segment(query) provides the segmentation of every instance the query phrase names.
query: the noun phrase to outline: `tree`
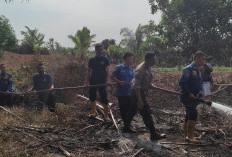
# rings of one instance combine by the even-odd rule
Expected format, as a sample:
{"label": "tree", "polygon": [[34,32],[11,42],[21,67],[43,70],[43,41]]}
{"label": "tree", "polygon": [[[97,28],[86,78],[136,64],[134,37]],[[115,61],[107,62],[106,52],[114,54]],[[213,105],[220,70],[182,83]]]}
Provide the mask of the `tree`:
{"label": "tree", "polygon": [[214,64],[229,66],[231,58],[232,18],[232,4],[231,0],[181,0],[149,0],[153,14],[159,10],[163,12],[161,21],[159,24],[160,29],[159,34],[167,39],[167,50],[172,49],[176,47],[180,47],[183,51],[179,52],[183,58],[185,64],[190,61],[193,53],[198,50],[202,50],[214,58]]}
{"label": "tree", "polygon": [[108,48],[107,52],[107,56],[111,59],[115,61],[120,62],[122,61],[123,55],[125,52],[126,51],[124,47],[123,49],[120,45],[110,45]]}
{"label": "tree", "polygon": [[143,29],[142,25],[139,25],[136,30],[135,32],[134,32],[128,28],[125,28],[127,27],[121,29],[120,34],[121,36],[122,34],[123,38],[120,43],[123,47],[124,45],[128,51],[133,52],[137,54],[141,53],[140,52],[140,48],[143,42],[144,37],[143,33]]}
{"label": "tree", "polygon": [[9,23],[9,21],[6,17],[2,16],[0,16],[0,49],[5,50],[13,50],[15,49],[17,45],[17,41],[15,33],[12,27]]}
{"label": "tree", "polygon": [[33,52],[27,52],[29,53],[33,53],[39,50],[44,43],[44,39],[45,35],[44,35],[40,33],[39,33],[38,29],[34,28],[36,29],[31,29],[27,26],[25,26],[26,30],[27,31],[21,31],[21,33],[24,37],[24,39],[22,41],[22,45],[26,45],[31,48],[32,48]]}
{"label": "tree", "polygon": [[115,39],[104,39],[101,43],[104,45],[104,49],[107,50],[108,50],[109,46],[111,45],[115,45],[116,42]]}
{"label": "tree", "polygon": [[67,36],[72,40],[72,41],[75,45],[75,48],[79,54],[83,57],[88,51],[88,50],[93,42],[94,42],[93,39],[94,39],[96,35],[95,34],[91,35],[90,32],[90,31],[87,27],[83,27],[82,30],[78,30],[74,36],[72,35]]}

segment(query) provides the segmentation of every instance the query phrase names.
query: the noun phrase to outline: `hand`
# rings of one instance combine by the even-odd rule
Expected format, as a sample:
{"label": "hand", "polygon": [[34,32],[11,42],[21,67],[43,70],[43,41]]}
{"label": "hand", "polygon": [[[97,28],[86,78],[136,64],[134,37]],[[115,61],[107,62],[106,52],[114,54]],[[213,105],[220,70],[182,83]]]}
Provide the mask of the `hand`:
{"label": "hand", "polygon": [[124,81],[119,81],[118,84],[122,86],[129,84],[128,83]]}
{"label": "hand", "polygon": [[201,98],[205,98],[205,96],[203,92],[199,92],[200,99]]}
{"label": "hand", "polygon": [[106,83],[108,85],[112,84],[111,83],[109,79]]}
{"label": "hand", "polygon": [[196,96],[195,98],[194,94],[191,93],[191,95],[190,93],[188,97],[193,100],[196,100]]}
{"label": "hand", "polygon": [[142,110],[144,108],[144,104],[141,98],[138,100],[138,106],[139,110]]}
{"label": "hand", "polygon": [[135,81],[135,80],[134,79],[128,84],[133,85]]}
{"label": "hand", "polygon": [[87,87],[89,86],[89,83],[88,82],[84,82],[84,85],[82,86]]}

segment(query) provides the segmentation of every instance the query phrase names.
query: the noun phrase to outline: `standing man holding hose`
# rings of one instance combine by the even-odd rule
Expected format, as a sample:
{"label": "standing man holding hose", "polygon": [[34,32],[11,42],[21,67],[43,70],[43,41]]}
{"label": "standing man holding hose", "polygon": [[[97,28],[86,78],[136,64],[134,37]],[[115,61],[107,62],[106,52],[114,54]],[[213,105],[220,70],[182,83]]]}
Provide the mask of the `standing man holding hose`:
{"label": "standing man holding hose", "polygon": [[192,142],[198,142],[194,136],[195,128],[197,117],[197,106],[199,102],[197,100],[197,96],[204,97],[200,70],[199,68],[205,64],[206,57],[205,53],[201,52],[202,51],[197,51],[194,56],[193,58],[193,62],[189,65],[183,70],[182,75],[179,80],[179,84],[181,88],[181,93],[182,93],[181,97],[181,101],[184,105],[186,110],[185,120],[183,124],[183,129],[185,138],[189,141]]}
{"label": "standing man holding hose", "polygon": [[[89,83],[91,85],[107,84],[110,84],[110,69],[109,71],[110,62],[108,58],[104,56],[103,55],[104,48],[103,44],[96,44],[95,48],[96,56],[90,59],[88,63],[88,70],[86,74],[84,85],[86,87],[88,87]],[[107,121],[109,121],[109,107],[107,95],[106,86],[102,86],[104,87],[90,87],[89,90],[89,97],[91,105],[91,116],[94,117],[97,115],[96,106],[96,98],[97,90],[99,94],[104,108],[104,119]]]}

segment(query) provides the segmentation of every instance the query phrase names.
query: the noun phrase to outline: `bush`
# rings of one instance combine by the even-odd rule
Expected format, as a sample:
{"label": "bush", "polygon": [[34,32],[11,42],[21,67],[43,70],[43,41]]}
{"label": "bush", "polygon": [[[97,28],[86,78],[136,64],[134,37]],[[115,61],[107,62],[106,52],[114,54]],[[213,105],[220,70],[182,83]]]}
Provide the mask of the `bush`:
{"label": "bush", "polygon": [[25,54],[33,54],[35,52],[32,46],[26,42],[21,42],[23,43],[19,46],[18,51],[18,53]]}
{"label": "bush", "polygon": [[49,52],[48,48],[44,47],[40,48],[36,51],[37,54],[48,55],[50,54],[50,50]]}

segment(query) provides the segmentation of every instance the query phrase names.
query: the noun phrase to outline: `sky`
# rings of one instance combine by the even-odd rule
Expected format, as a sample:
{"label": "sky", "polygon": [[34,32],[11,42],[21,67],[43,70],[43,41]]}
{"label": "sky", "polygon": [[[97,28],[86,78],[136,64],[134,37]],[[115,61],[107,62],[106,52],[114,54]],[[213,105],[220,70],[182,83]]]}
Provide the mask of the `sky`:
{"label": "sky", "polygon": [[4,0],[0,0],[0,15],[3,15],[8,18],[16,33],[18,40],[23,38],[20,32],[25,30],[25,25],[32,29],[37,28],[39,32],[45,35],[45,39],[47,42],[49,38],[53,38],[63,46],[68,47],[73,47],[74,45],[70,39],[66,36],[75,34],[77,30],[81,29],[85,26],[89,28],[92,34],[96,34],[95,42],[100,42],[105,39],[115,39],[118,44],[121,40],[120,29],[126,26],[134,31],[139,24],[147,24],[151,20],[155,21],[155,24],[159,22],[161,17],[160,12],[152,16],[148,0],[31,0],[28,2],[20,0],[15,0],[11,3],[6,4]]}

